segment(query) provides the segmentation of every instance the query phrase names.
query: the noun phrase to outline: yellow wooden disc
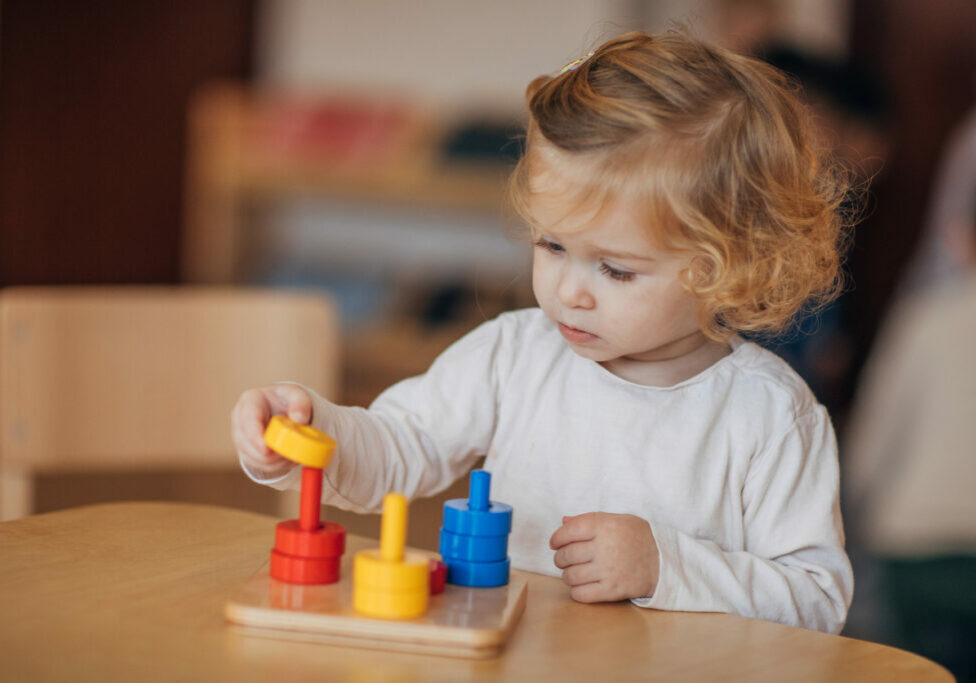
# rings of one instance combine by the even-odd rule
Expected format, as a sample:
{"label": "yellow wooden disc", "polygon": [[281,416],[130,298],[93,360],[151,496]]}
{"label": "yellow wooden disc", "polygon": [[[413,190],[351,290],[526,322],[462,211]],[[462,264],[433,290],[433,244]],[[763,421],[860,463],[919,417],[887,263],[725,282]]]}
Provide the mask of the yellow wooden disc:
{"label": "yellow wooden disc", "polygon": [[393,619],[406,619],[416,617],[425,613],[428,607],[429,595],[427,590],[415,592],[400,593],[377,591],[371,591],[355,588],[353,595],[353,606],[356,611],[368,616]]}
{"label": "yellow wooden disc", "polygon": [[379,549],[357,552],[354,558],[353,575],[353,605],[356,610],[369,616],[388,618],[409,618],[418,616],[426,611],[429,594],[429,560],[422,555],[405,552],[405,540],[407,521],[407,501],[404,495],[397,493],[388,493],[384,498]]}
{"label": "yellow wooden disc", "polygon": [[320,469],[324,469],[328,464],[336,447],[336,442],[328,435],[308,425],[299,424],[284,415],[275,415],[270,420],[264,434],[264,440],[268,447],[280,455],[304,466]]}
{"label": "yellow wooden disc", "polygon": [[354,557],[353,576],[354,592],[362,589],[370,591],[403,592],[429,591],[429,559],[419,554],[407,553],[402,561],[392,562],[382,559],[380,552],[376,550],[365,550],[356,553]]}

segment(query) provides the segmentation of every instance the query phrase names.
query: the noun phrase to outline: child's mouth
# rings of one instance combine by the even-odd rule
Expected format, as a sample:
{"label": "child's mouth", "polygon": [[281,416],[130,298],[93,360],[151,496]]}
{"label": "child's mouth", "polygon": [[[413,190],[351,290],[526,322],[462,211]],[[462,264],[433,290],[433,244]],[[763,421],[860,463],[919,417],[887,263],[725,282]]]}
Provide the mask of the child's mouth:
{"label": "child's mouth", "polygon": [[586,331],[566,325],[562,323],[558,323],[558,329],[564,338],[571,343],[576,344],[584,344],[592,342],[598,339],[598,336]]}

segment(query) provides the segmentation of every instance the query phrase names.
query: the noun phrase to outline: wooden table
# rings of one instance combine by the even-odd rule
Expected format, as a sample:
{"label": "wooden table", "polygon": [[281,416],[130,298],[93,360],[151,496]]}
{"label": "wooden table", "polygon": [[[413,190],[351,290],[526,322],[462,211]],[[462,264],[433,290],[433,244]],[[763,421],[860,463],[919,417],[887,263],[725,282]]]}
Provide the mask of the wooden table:
{"label": "wooden table", "polygon": [[[952,681],[951,675],[936,664],[912,654],[876,644],[722,614],[672,613],[637,608],[627,603],[588,605],[573,602],[560,580],[529,574],[527,607],[502,656],[487,660],[469,660],[329,646],[243,635],[226,626],[222,613],[225,602],[266,562],[275,519],[231,509],[185,504],[121,503],[77,508],[0,524],[0,681],[86,680],[228,680],[456,681],[467,680],[642,680],[913,681]],[[375,545],[375,541],[350,536],[347,552]]]}

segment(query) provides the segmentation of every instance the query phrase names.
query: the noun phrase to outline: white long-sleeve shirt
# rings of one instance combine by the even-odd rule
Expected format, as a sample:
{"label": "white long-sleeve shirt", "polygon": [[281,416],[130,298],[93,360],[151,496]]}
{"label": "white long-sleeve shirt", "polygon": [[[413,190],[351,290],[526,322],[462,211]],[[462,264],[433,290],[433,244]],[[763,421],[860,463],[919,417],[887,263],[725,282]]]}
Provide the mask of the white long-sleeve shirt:
{"label": "white long-sleeve shirt", "polygon": [[[478,327],[446,350],[423,375],[396,384],[381,395],[369,409],[339,407],[314,396],[314,425],[337,438],[337,453],[325,471],[324,502],[363,513],[379,511],[384,493],[397,490],[412,498],[433,495],[464,474],[480,455],[487,454],[484,467],[492,473],[491,499],[514,506],[509,551],[513,567],[558,577],[548,541],[564,516],[596,511],[636,515],[649,522],[659,549],[659,580],[653,596],[633,599],[636,605],[668,610],[727,612],[834,633],[843,627],[853,588],[852,572],[844,548],[838,496],[839,480],[835,438],[828,416],[799,377],[781,359],[751,343],[733,339],[733,352],[691,379],[666,388],[634,384],[575,354],[538,308],[507,313]],[[295,470],[267,484],[280,488],[299,486]]]}

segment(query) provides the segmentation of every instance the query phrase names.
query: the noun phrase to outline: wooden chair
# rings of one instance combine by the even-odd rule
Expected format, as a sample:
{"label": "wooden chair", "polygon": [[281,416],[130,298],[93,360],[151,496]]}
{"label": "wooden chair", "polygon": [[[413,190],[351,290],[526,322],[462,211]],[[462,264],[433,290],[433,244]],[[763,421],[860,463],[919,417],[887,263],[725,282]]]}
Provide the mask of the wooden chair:
{"label": "wooden chair", "polygon": [[329,397],[336,397],[339,381],[339,331],[336,312],[330,298],[316,294],[238,288],[124,287],[50,287],[10,288],[0,292],[0,520],[29,515],[34,508],[33,483],[38,474],[53,472],[129,471],[237,469],[237,463],[229,433],[229,413],[242,389],[286,379],[300,381]]}

